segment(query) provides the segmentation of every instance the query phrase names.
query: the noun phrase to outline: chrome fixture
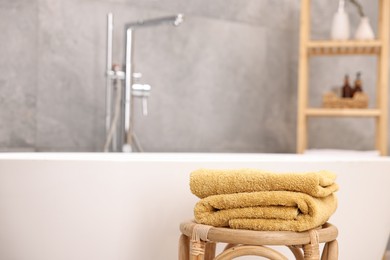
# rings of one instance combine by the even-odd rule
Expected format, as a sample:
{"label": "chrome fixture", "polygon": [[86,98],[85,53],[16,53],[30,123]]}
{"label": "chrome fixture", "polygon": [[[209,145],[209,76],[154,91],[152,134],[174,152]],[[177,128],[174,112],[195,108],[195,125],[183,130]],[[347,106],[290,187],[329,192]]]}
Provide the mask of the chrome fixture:
{"label": "chrome fixture", "polygon": [[[142,98],[142,107],[143,115],[148,115],[148,99],[151,90],[151,86],[147,84],[141,84],[140,80],[143,74],[134,72],[134,57],[133,53],[134,49],[134,32],[140,28],[160,25],[165,24],[170,24],[174,26],[180,25],[183,21],[183,14],[178,15],[134,22],[125,24],[125,57],[123,70],[117,65],[113,65],[112,60],[112,52],[113,16],[110,12],[107,16],[107,44],[106,75],[106,130],[107,136],[104,149],[106,151],[115,151],[131,152],[135,150],[143,151],[138,141],[134,132],[133,110],[133,98]],[[116,95],[116,100],[115,105],[112,101],[114,91]],[[124,89],[122,86],[124,80]],[[115,106],[114,111],[111,110]]]}
{"label": "chrome fixture", "polygon": [[165,24],[171,24],[175,26],[176,26],[180,25],[183,21],[183,14],[178,14],[178,15],[166,17],[158,18],[147,20],[141,20],[136,22],[128,23],[126,25],[126,29],[131,29],[133,30],[142,27],[155,26]]}

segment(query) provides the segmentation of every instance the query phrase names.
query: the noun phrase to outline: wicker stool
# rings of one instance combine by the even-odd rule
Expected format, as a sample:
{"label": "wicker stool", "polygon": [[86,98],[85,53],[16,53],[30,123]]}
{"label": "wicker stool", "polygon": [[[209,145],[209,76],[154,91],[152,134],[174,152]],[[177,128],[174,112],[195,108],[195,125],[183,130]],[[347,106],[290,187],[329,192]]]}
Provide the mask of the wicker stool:
{"label": "wicker stool", "polygon": [[[320,260],[320,255],[319,243],[326,243],[322,252],[321,260],[338,260],[338,244],[336,239],[338,234],[337,228],[329,223],[325,224],[320,228],[304,232],[276,231],[260,231],[242,230],[226,228],[220,228],[198,224],[192,221],[181,223],[180,228],[182,234],[179,241],[179,260],[229,260],[241,256],[260,256],[275,260],[287,260],[287,258],[279,252],[266,246],[273,245],[278,245],[287,246],[292,252],[297,260]],[[215,257],[216,243],[227,243],[224,251]]]}

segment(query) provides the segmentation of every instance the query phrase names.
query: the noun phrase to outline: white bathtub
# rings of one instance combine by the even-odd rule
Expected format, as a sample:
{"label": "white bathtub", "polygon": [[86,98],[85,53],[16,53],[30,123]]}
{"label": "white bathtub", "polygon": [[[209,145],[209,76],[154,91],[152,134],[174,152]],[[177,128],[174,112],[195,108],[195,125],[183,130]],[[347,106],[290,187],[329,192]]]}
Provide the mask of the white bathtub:
{"label": "white bathtub", "polygon": [[160,259],[169,260],[177,259],[177,242],[179,234],[178,226],[181,221],[192,218],[192,208],[198,199],[189,192],[189,173],[198,168],[259,168],[274,171],[309,171],[327,169],[336,172],[341,189],[338,193],[340,207],[330,221],[339,227],[340,260],[379,260],[383,256],[390,230],[390,158],[323,157],[292,155],[233,154],[52,154],[26,153],[22,154],[0,154],[0,259],[35,260],[150,260]]}

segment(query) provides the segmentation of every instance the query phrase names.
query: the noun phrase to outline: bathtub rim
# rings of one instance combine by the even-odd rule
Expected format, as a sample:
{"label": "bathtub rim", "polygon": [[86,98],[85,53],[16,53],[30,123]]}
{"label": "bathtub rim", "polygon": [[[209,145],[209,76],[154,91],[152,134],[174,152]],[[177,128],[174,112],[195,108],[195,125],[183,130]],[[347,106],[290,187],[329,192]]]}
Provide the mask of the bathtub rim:
{"label": "bathtub rim", "polygon": [[390,162],[390,157],[376,156],[367,153],[347,154],[291,154],[283,153],[279,154],[273,153],[81,153],[77,152],[59,153],[43,153],[29,152],[19,153],[7,152],[5,153],[0,153],[0,161],[15,160],[51,161],[101,161],[124,162],[358,162]]}

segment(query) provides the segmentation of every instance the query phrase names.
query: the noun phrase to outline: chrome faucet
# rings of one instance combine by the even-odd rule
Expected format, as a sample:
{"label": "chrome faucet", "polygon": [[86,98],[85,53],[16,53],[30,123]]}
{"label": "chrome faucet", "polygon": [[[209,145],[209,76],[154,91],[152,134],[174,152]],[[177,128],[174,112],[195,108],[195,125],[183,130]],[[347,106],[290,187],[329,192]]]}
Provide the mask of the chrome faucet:
{"label": "chrome faucet", "polygon": [[148,115],[148,98],[150,94],[151,88],[151,86],[147,84],[140,84],[139,81],[142,76],[142,74],[140,73],[133,73],[133,79],[132,90],[131,92],[134,97],[137,97],[142,98],[142,107],[143,115],[146,116]]}
{"label": "chrome faucet", "polygon": [[[148,113],[148,99],[151,90],[151,86],[147,84],[141,84],[140,80],[143,74],[134,72],[134,34],[135,30],[145,27],[154,26],[165,24],[171,24],[178,27],[183,21],[183,14],[178,15],[134,22],[125,25],[125,44],[124,71],[114,70],[112,63],[112,43],[113,21],[113,17],[110,12],[107,16],[107,53],[106,76],[106,126],[107,138],[105,146],[105,151],[109,150],[108,146],[111,141],[113,151],[117,151],[117,142],[124,152],[132,152],[135,148],[139,151],[143,150],[138,141],[134,133],[134,123],[133,118],[134,102],[134,97],[142,99],[142,110],[145,117]],[[119,129],[117,120],[118,116],[111,118],[112,112],[112,81],[124,80],[124,89],[117,87],[116,91],[121,93],[121,117]],[[120,138],[117,138],[118,134]]]}

